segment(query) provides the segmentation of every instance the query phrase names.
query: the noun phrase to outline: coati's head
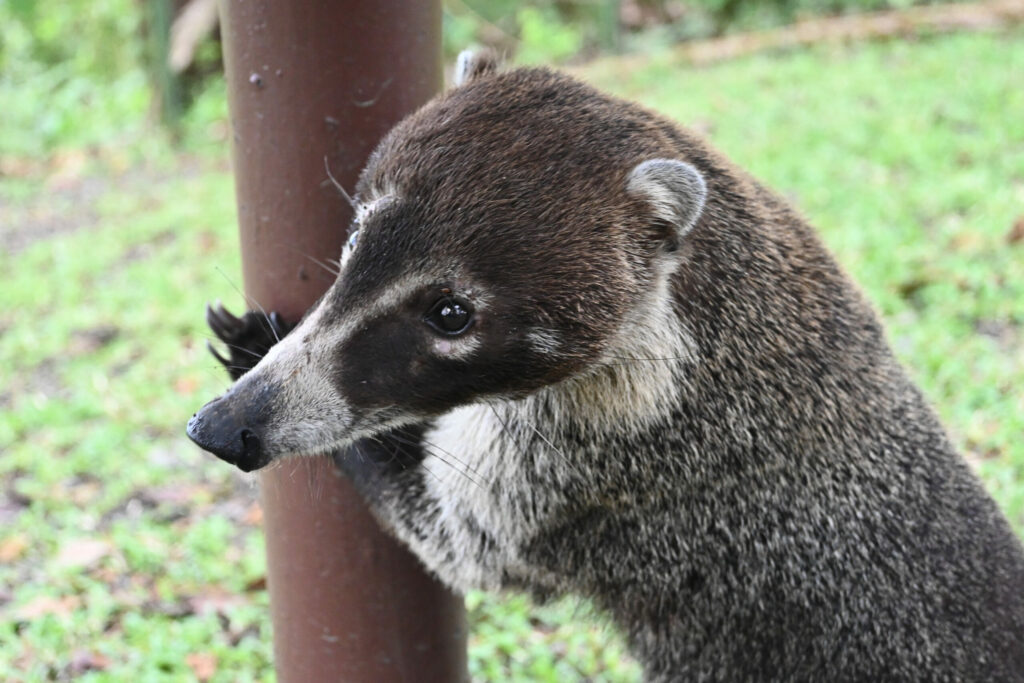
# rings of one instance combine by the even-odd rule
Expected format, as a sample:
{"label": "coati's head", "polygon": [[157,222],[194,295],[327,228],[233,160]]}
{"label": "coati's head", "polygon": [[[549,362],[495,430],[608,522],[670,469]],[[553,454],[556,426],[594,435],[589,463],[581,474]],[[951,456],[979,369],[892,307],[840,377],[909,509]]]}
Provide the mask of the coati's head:
{"label": "coati's head", "polygon": [[702,213],[706,189],[700,172],[676,156],[670,125],[639,108],[608,97],[568,77],[539,68],[497,73],[493,59],[464,53],[457,69],[456,86],[395,126],[372,155],[357,187],[357,211],[336,282],[293,332],[223,396],[208,404],[188,425],[195,441],[248,471],[286,454],[325,452],[392,427],[428,419],[473,401],[515,399],[578,374],[615,352],[624,336],[649,333],[640,323],[684,257],[685,238]]}

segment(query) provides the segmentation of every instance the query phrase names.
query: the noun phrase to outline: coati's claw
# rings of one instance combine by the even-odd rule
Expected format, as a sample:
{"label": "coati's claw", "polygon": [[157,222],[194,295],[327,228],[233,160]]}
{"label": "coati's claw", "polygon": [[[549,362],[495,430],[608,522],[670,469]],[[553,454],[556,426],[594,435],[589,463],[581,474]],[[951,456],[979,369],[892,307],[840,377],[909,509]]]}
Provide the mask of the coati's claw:
{"label": "coati's claw", "polygon": [[217,337],[226,342],[230,341],[242,331],[245,325],[243,321],[232,314],[218,301],[214,306],[206,304],[206,320],[208,325],[217,336]]}
{"label": "coati's claw", "polygon": [[230,360],[221,355],[215,348],[210,341],[206,341],[206,346],[208,350],[222,365],[226,366],[230,366]]}
{"label": "coati's claw", "polygon": [[272,312],[268,315],[262,312],[249,311],[239,318],[226,309],[221,303],[217,301],[215,305],[206,304],[206,321],[214,335],[227,346],[229,356],[225,357],[208,342],[207,346],[211,353],[227,370],[232,379],[237,379],[257,364],[272,346],[289,332],[293,326],[285,321],[277,312]]}

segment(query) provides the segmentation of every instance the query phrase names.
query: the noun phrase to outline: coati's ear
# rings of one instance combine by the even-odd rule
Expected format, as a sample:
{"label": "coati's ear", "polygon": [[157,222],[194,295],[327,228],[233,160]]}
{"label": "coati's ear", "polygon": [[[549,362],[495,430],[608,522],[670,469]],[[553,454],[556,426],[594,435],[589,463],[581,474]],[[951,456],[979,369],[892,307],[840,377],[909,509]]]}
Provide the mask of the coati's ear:
{"label": "coati's ear", "polygon": [[706,196],[706,183],[698,170],[688,163],[671,159],[651,159],[638,164],[630,173],[627,182],[627,191],[637,197],[645,198],[651,205],[657,217],[677,227],[677,237],[683,237],[695,225],[702,211]]}
{"label": "coati's ear", "polygon": [[459,87],[481,77],[495,73],[499,65],[499,60],[496,54],[489,50],[464,50],[459,55],[456,62],[454,76],[454,87]]}

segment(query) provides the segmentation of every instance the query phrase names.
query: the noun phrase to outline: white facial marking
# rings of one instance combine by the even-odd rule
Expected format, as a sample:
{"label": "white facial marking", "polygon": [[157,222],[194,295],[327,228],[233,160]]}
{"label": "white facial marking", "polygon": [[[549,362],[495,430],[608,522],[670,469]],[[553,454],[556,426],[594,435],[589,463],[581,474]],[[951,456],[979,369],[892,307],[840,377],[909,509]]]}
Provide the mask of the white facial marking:
{"label": "white facial marking", "polygon": [[358,202],[355,209],[354,223],[356,228],[350,235],[343,246],[338,266],[343,270],[358,244],[359,234],[363,226],[372,215],[391,202],[395,201],[395,196],[390,193],[368,201]]}
{"label": "white facial marking", "polygon": [[[436,532],[424,543],[407,539],[421,557],[432,558],[438,555],[429,545],[431,539],[447,534],[453,548],[475,548],[479,541],[479,531],[466,523],[467,518],[500,541],[490,554],[470,553],[456,564],[445,567],[445,579],[464,589],[472,587],[499,589],[495,581],[503,568],[522,564],[517,552],[524,540],[523,531],[533,528],[534,524],[524,523],[517,487],[506,488],[506,484],[520,480],[516,470],[522,467],[522,458],[515,444],[506,437],[505,429],[491,405],[475,404],[455,409],[443,417],[424,437],[424,448],[428,455],[421,465],[426,473],[423,479],[429,498],[437,501],[440,507]],[[478,556],[486,565],[466,560]]]}
{"label": "white facial marking", "polygon": [[468,358],[476,350],[480,347],[481,343],[480,337],[470,332],[462,336],[447,338],[438,338],[433,344],[433,349],[436,354],[450,358],[461,359]]}
{"label": "white facial marking", "polygon": [[581,406],[599,406],[596,410],[587,410],[593,420],[609,429],[640,429],[649,421],[661,419],[676,405],[685,380],[680,369],[696,361],[696,341],[673,310],[668,291],[669,277],[663,277],[645,306],[638,307],[638,313],[624,323],[599,362],[590,371],[569,382]]}
{"label": "white facial marking", "polygon": [[357,206],[355,212],[355,219],[360,225],[364,224],[368,217],[373,213],[394,200],[394,196],[389,193],[366,202],[360,202]]}

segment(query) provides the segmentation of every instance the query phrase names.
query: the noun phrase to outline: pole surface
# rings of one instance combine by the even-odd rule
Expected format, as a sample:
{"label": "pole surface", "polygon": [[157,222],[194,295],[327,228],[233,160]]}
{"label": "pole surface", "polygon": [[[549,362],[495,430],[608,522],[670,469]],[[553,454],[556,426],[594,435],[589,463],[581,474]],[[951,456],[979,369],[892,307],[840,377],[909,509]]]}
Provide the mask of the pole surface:
{"label": "pole surface", "polygon": [[[245,289],[252,301],[294,323],[334,279],[311,259],[338,259],[352,210],[328,181],[324,166],[325,155],[336,178],[350,190],[369,153],[389,127],[437,93],[442,83],[440,0],[363,2],[315,0],[222,0],[220,9],[230,114]],[[464,611],[462,601],[425,573],[418,560],[379,529],[354,490],[326,458],[296,458],[260,475],[277,675],[282,682],[329,681],[456,681],[466,679]]]}

